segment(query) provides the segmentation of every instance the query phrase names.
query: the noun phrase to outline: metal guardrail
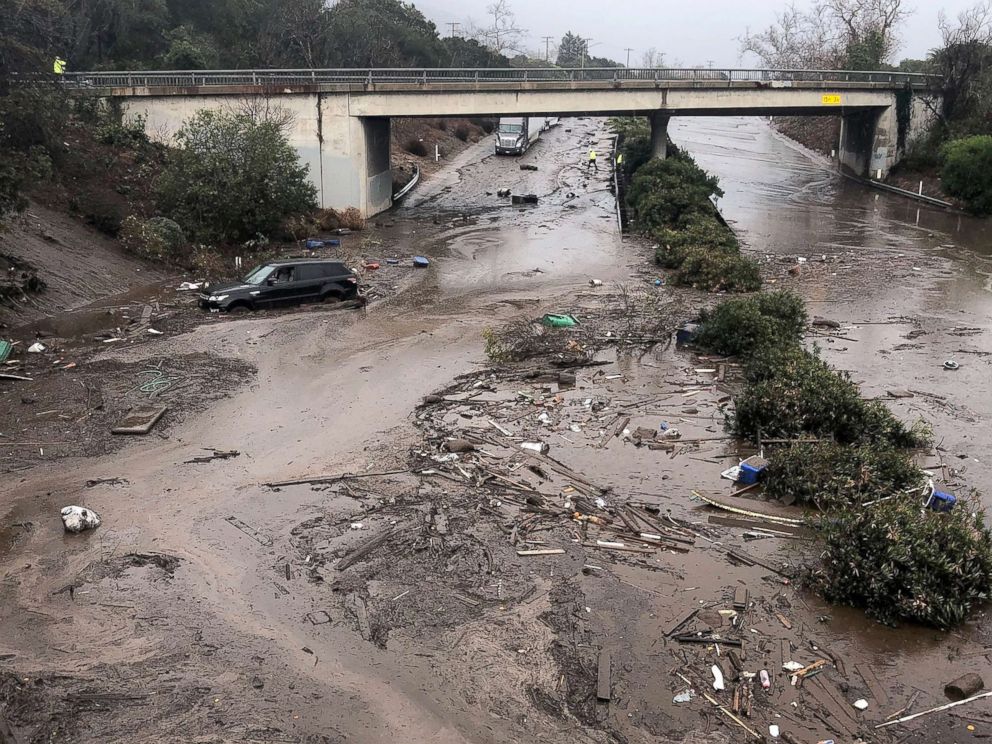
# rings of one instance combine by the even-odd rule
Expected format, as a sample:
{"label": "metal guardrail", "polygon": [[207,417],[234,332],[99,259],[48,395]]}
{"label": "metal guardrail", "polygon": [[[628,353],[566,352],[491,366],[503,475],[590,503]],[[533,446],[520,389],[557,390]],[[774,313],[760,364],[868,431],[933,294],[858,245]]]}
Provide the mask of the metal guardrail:
{"label": "metal guardrail", "polygon": [[682,81],[739,83],[746,82],[788,85],[793,82],[814,83],[870,83],[896,85],[931,86],[938,78],[926,74],[882,71],[673,68],[432,68],[373,68],[369,69],[306,69],[147,71],[73,72],[63,75],[64,84],[77,87],[148,88],[163,87],[258,86],[340,84],[371,86],[378,84],[399,84],[424,85],[451,83],[475,83],[479,84],[559,82],[566,83],[599,82],[675,82]]}

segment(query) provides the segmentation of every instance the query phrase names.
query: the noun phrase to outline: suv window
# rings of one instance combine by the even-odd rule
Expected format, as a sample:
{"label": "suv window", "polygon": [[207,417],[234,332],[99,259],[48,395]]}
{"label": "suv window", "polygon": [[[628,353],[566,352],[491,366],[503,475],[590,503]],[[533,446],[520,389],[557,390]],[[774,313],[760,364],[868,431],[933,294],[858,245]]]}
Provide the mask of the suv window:
{"label": "suv window", "polygon": [[325,277],[346,276],[351,274],[350,270],[347,267],[340,263],[331,263],[322,265],[323,274]]}
{"label": "suv window", "polygon": [[303,264],[296,267],[296,281],[305,281],[319,279],[325,275],[320,264]]}

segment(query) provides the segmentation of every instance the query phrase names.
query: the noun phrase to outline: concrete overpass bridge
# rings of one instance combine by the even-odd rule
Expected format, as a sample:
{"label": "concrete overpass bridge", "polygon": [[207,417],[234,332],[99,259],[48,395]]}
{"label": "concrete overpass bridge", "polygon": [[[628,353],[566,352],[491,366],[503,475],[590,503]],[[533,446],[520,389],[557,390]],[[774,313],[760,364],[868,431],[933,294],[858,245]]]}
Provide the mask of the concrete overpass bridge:
{"label": "concrete overpass bridge", "polygon": [[907,142],[926,126],[928,109],[921,101],[935,94],[934,78],[923,75],[893,72],[727,69],[550,68],[546,69],[384,69],[115,72],[69,73],[64,82],[82,95],[95,95],[118,102],[127,114],[144,116],[149,135],[166,141],[199,109],[237,110],[245,101],[264,102],[291,114],[289,139],[309,169],[323,207],[357,207],[368,217],[391,206],[390,123],[391,117],[423,117],[641,115],[650,117],[655,156],[665,157],[670,116],[782,115],[839,116],[843,119],[837,157],[842,167],[859,176],[884,175],[898,161]]}

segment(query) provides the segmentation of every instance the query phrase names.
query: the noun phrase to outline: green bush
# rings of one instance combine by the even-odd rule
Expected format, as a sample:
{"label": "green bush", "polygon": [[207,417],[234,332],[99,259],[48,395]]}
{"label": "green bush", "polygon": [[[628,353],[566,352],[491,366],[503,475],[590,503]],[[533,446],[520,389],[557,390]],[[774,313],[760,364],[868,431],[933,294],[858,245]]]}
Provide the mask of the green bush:
{"label": "green bush", "polygon": [[756,261],[739,253],[720,249],[694,247],[687,249],[684,259],[679,268],[671,278],[673,284],[688,286],[708,291],[749,292],[757,291],[762,286],[759,266]]}
{"label": "green bush", "polygon": [[145,117],[140,115],[124,117],[120,119],[115,118],[110,115],[106,115],[103,120],[97,127],[95,133],[97,140],[103,144],[119,147],[130,147],[148,143],[148,138],[145,131]]}
{"label": "green bush", "polygon": [[992,136],[982,135],[953,140],[945,144],[941,152],[944,162],[941,172],[942,185],[949,194],[963,201],[967,209],[976,214],[985,215],[992,214]]}
{"label": "green bush", "polygon": [[701,326],[695,342],[700,346],[718,354],[734,356],[747,356],[767,347],[779,344],[797,344],[801,339],[807,325],[808,318],[802,298],[789,290],[756,294],[751,297],[726,300],[712,309],[703,310],[700,315]]}
{"label": "green bush", "polygon": [[125,250],[143,258],[156,261],[174,260],[186,241],[181,227],[174,221],[166,218],[158,217],[144,220],[131,214],[123,221],[119,237]]}
{"label": "green bush", "polygon": [[924,485],[925,477],[906,452],[889,446],[863,445],[844,446],[829,442],[801,443],[774,449],[771,453],[766,474],[765,495],[789,503],[812,504],[822,510],[856,506],[868,501],[900,494],[908,490]]}
{"label": "green bush", "polygon": [[638,228],[650,232],[659,228],[676,226],[684,214],[701,210],[713,195],[722,196],[723,192],[718,188],[718,179],[705,173],[688,155],[676,150],[671,156],[663,160],[653,159],[637,170],[633,177],[628,191],[627,202],[633,211]]}
{"label": "green bush", "polygon": [[728,421],[728,428],[739,436],[756,442],[760,439],[779,438],[791,439],[806,436],[835,440],[840,443],[872,443],[903,447],[915,447],[927,443],[929,433],[918,426],[911,429],[902,424],[880,401],[865,401],[846,373],[835,371],[815,353],[807,351],[798,345],[778,345],[758,349],[752,355],[746,369],[747,383],[734,399],[735,413]]}
{"label": "green bush", "polygon": [[316,206],[316,190],[309,180],[307,166],[301,163],[277,122],[255,119],[246,115],[203,110],[185,123],[176,135],[177,149],[171,152],[156,186],[160,210],[180,224],[189,238],[199,242],[218,242],[241,241],[276,231],[287,216],[312,211]]}
{"label": "green bush", "polygon": [[470,137],[470,131],[467,125],[460,123],[455,128],[454,132],[454,136],[458,139],[463,142],[467,142]]}
{"label": "green bush", "polygon": [[992,538],[976,499],[960,501],[952,512],[943,513],[921,508],[920,499],[907,497],[883,502],[867,508],[840,510],[821,522],[822,553],[820,563],[810,576],[813,586],[829,601],[848,604],[865,609],[868,615],[891,625],[903,620],[946,629],[965,620],[972,609],[987,601],[992,593]]}

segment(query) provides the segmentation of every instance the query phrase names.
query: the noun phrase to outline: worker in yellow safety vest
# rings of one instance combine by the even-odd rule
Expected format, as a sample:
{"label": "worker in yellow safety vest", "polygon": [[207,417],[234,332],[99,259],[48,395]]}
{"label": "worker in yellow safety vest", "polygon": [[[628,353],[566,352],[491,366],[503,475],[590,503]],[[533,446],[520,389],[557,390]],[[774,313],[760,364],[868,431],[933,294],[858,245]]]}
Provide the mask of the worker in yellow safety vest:
{"label": "worker in yellow safety vest", "polygon": [[594,149],[590,149],[588,154],[588,158],[587,169],[591,167],[593,169],[598,172],[597,155]]}
{"label": "worker in yellow safety vest", "polygon": [[618,169],[622,166],[623,158],[623,154],[619,153],[616,158],[616,165]]}
{"label": "worker in yellow safety vest", "polygon": [[67,63],[65,60],[58,56],[56,56],[53,65],[53,70],[54,74],[59,75],[63,75],[66,69]]}

